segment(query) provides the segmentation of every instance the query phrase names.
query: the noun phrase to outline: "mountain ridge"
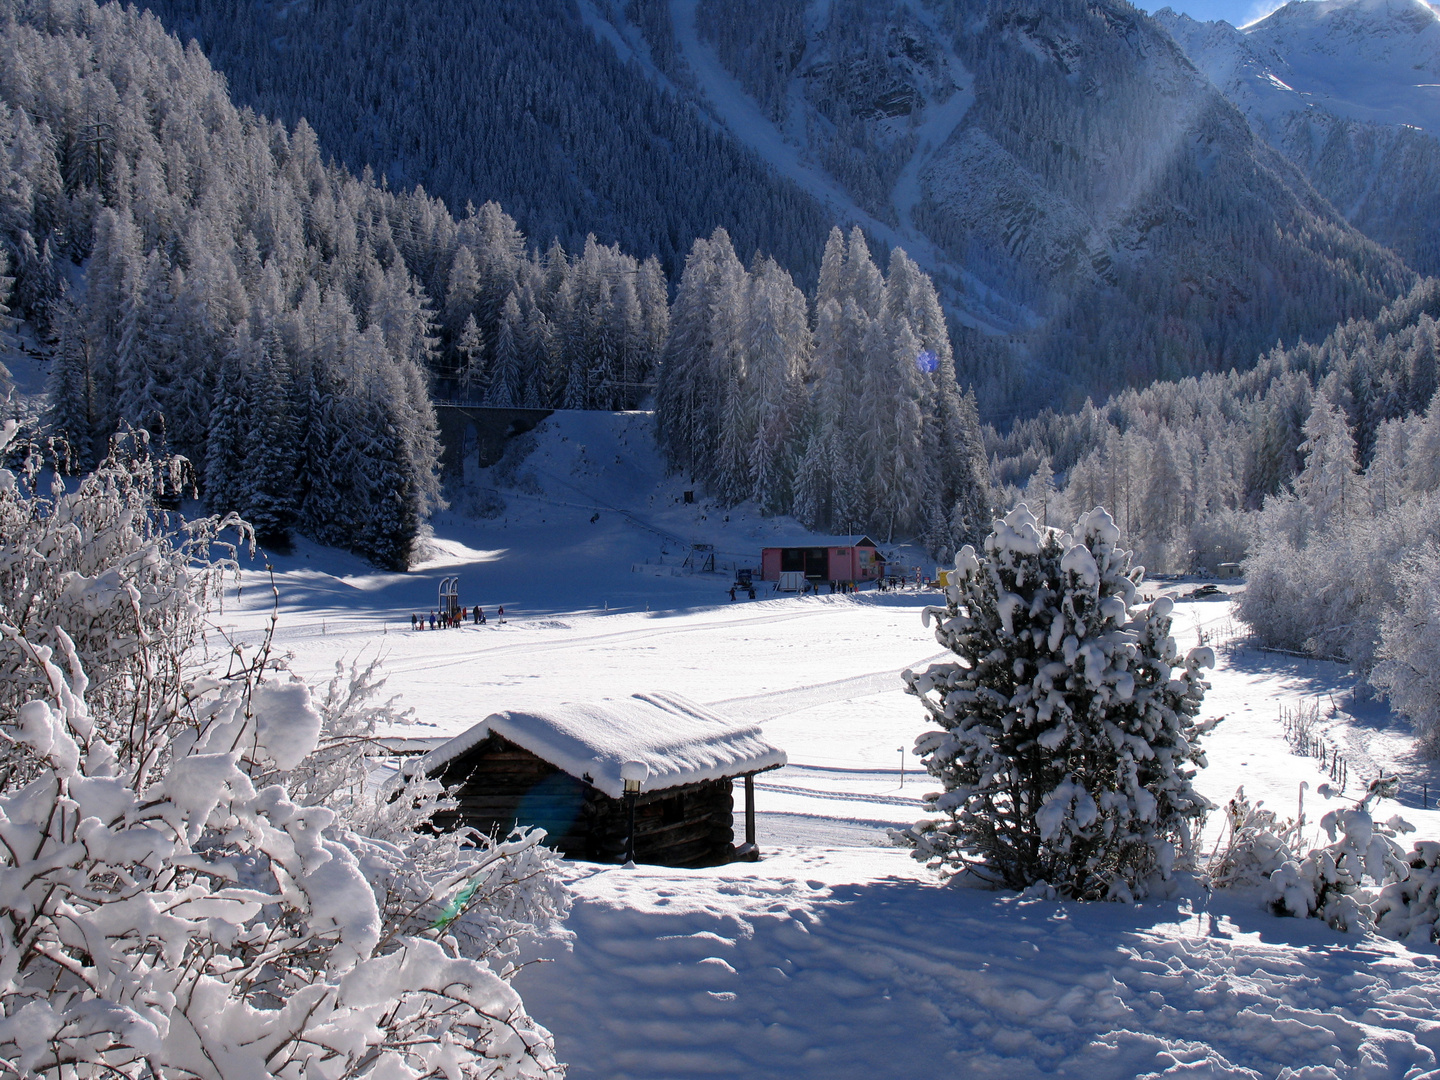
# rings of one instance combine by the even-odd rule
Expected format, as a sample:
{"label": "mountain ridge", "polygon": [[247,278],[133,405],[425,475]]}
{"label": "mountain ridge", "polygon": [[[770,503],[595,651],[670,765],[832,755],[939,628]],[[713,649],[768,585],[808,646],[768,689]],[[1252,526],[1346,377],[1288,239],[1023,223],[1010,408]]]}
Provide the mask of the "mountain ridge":
{"label": "mountain ridge", "polygon": [[1422,0],[1313,0],[1291,3],[1241,30],[1222,22],[1199,22],[1165,7],[1155,14],[1192,61],[1246,116],[1256,133],[1292,161],[1351,224],[1425,274],[1440,273],[1440,98],[1440,14]]}

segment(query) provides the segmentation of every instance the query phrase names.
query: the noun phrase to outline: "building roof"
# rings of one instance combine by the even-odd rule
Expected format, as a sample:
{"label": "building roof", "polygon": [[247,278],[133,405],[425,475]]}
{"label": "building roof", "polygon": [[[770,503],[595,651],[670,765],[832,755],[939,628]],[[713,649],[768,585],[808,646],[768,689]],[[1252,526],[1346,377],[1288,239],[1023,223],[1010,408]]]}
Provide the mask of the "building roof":
{"label": "building roof", "polygon": [[652,791],[779,767],[788,761],[784,752],[765,741],[757,725],[726,718],[677,694],[653,693],[589,703],[567,703],[536,711],[509,710],[493,713],[472,728],[425,755],[420,766],[429,773],[469,751],[493,733],[530,752],[576,778],[585,779],[606,796],[619,799],[623,794],[622,770],[628,765],[644,764],[648,776],[641,790]]}
{"label": "building roof", "polygon": [[781,537],[763,544],[764,549],[781,548],[855,547],[859,546],[880,547],[874,541],[864,534],[857,534],[845,536],[824,536],[797,532],[795,535]]}

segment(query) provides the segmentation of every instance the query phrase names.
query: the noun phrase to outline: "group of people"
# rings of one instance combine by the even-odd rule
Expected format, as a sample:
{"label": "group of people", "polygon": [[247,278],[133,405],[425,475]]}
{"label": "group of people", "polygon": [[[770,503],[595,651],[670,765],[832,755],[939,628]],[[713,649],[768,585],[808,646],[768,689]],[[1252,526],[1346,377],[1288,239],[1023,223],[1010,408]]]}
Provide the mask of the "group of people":
{"label": "group of people", "polygon": [[[478,626],[487,624],[488,620],[481,606],[477,605],[472,608],[458,607],[448,611],[443,610],[438,613],[433,610],[428,613],[428,630],[461,627],[467,620]],[[423,614],[411,613],[412,631],[427,630],[427,617]],[[505,624],[504,609],[502,604],[497,610],[497,624]]]}

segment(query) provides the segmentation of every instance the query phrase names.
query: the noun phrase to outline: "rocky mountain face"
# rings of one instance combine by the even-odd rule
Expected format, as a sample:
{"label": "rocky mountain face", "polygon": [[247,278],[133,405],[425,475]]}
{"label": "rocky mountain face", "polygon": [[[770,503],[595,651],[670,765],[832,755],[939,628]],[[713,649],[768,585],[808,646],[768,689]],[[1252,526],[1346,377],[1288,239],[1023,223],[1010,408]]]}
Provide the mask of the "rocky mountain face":
{"label": "rocky mountain face", "polygon": [[1312,188],[1298,167],[1252,133],[1244,118],[1153,19],[1114,0],[908,0],[882,4],[851,0],[652,0],[608,12],[618,23],[662,6],[669,20],[635,18],[673,63],[689,92],[733,134],[812,190],[837,188],[877,238],[904,245],[937,280],[958,320],[1010,344],[1029,376],[989,387],[992,397],[1029,398],[1047,388],[1061,398],[1252,362],[1259,349],[1370,310],[1409,276],[1399,260],[1359,234]]}
{"label": "rocky mountain face", "polygon": [[1313,0],[1287,4],[1266,18],[1239,30],[1223,22],[1201,23],[1165,8],[1156,15],[1195,65],[1244,112],[1255,131],[1303,170],[1310,181],[1353,225],[1424,273],[1440,274],[1440,13],[1422,0]]}

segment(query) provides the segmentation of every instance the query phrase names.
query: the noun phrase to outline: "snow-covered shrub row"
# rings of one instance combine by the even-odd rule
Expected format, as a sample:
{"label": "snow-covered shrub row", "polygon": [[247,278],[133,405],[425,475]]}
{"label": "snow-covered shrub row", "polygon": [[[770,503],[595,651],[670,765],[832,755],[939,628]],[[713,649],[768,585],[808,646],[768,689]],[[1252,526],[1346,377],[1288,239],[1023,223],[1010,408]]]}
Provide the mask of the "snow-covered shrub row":
{"label": "snow-covered shrub row", "polygon": [[1270,498],[1257,517],[1254,550],[1246,565],[1248,584],[1236,611],[1267,644],[1346,659],[1414,723],[1417,736],[1432,754],[1440,747],[1440,707],[1436,704],[1434,672],[1440,665],[1440,596],[1435,587],[1435,571],[1440,565],[1440,476],[1433,464],[1440,459],[1440,399],[1422,416],[1381,424],[1369,469],[1359,470],[1354,439],[1340,410],[1320,396],[1306,424],[1305,465],[1294,481],[1294,493]]}
{"label": "snow-covered shrub row", "polygon": [[163,462],[135,458],[110,462],[71,493],[35,494],[35,477],[0,469],[0,655],[5,665],[0,702],[0,1058],[21,1075],[249,1078],[558,1076],[551,1038],[529,1018],[510,984],[520,941],[563,915],[568,902],[540,833],[517,834],[498,842],[466,833],[437,834],[427,827],[436,811],[454,808],[436,782],[399,773],[377,781],[374,733],[402,718],[378,696],[382,685],[374,665],[340,670],[318,699],[268,653],[227,652],[224,668],[194,667],[193,645],[224,567],[203,562],[207,549],[226,521],[179,522],[147,502]]}
{"label": "snow-covered shrub row", "polygon": [[919,697],[940,729],[918,737],[915,749],[945,790],[927,797],[927,808],[937,815],[899,834],[923,862],[1021,889],[1040,883],[1077,898],[1138,897],[1193,858],[1191,830],[1211,806],[1190,783],[1205,759],[1197,741],[1209,725],[1196,719],[1206,687],[1199,670],[1214,663],[1209,649],[1198,648],[1182,661],[1169,634],[1171,602],[1163,597],[1146,608],[1134,608],[1142,571],[1119,546],[1120,532],[1104,509],[1082,516],[1069,533],[1040,528],[1023,503],[996,525],[979,554],[967,545],[957,556],[944,607],[927,608],[924,619],[937,621],[936,639],[958,655],[960,661],[904,674],[908,691]]}
{"label": "snow-covered shrub row", "polygon": [[1226,807],[1228,829],[1209,862],[1206,877],[1211,887],[1256,889],[1263,904],[1276,915],[1320,918],[1337,930],[1355,932],[1371,931],[1410,944],[1429,944],[1440,940],[1440,842],[1420,841],[1406,853],[1395,838],[1414,829],[1398,816],[1376,821],[1370,806],[1393,789],[1394,779],[1373,781],[1365,798],[1356,805],[1329,812],[1319,822],[1330,843],[1305,850],[1303,808],[1296,818],[1282,820],[1275,813],[1247,799],[1242,787]]}

